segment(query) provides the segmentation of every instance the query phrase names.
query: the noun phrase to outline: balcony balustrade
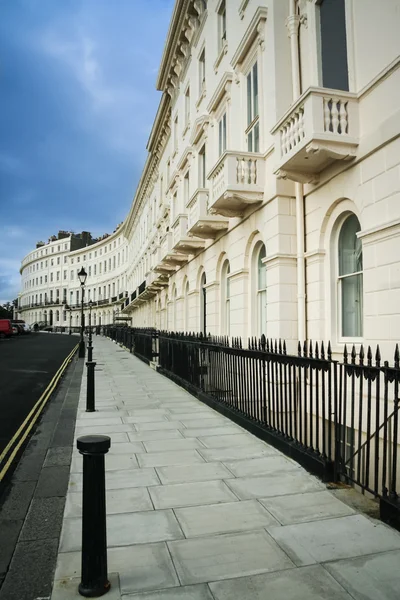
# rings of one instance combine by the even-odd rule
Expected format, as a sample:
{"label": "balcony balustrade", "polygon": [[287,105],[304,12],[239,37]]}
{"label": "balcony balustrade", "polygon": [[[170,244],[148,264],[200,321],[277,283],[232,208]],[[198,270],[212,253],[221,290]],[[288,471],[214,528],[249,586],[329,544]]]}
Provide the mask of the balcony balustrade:
{"label": "balcony balustrade", "polygon": [[229,224],[228,219],[215,215],[210,215],[208,212],[209,192],[205,189],[198,189],[189,201],[187,205],[188,213],[188,233],[203,239],[213,239],[223,231],[227,229]]}
{"label": "balcony balustrade", "polygon": [[172,226],[173,240],[173,249],[180,253],[194,255],[204,248],[205,242],[201,239],[194,237],[188,233],[188,215],[179,215],[176,219]]}
{"label": "balcony balustrade", "polygon": [[279,176],[303,183],[318,181],[318,174],[337,160],[349,160],[354,158],[358,144],[359,129],[358,101],[355,94],[319,88],[311,88],[306,91],[277,124],[272,131],[276,139],[276,151],[280,158],[274,173]]}
{"label": "balcony balustrade", "polygon": [[209,211],[213,214],[217,214],[228,217],[242,216],[246,208],[250,205],[260,203],[263,199],[265,171],[264,157],[258,153],[226,151],[221,157],[208,176],[211,183],[211,192],[209,204]]}

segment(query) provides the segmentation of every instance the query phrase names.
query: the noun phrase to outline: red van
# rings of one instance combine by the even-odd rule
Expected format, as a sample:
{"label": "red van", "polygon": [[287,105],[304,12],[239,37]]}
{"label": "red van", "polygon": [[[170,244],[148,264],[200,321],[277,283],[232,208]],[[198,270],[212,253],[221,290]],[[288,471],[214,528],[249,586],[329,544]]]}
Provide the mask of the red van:
{"label": "red van", "polygon": [[12,336],[13,332],[11,322],[11,320],[7,319],[0,319],[0,339],[4,338],[5,337],[9,338]]}

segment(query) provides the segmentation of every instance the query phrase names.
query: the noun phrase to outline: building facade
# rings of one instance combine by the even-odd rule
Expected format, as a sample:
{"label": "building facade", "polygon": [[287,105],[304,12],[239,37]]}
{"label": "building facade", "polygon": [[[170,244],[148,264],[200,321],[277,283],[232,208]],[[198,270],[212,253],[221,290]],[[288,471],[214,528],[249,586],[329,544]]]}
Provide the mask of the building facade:
{"label": "building facade", "polygon": [[[40,283],[42,255],[36,250],[23,260],[20,315],[29,322],[39,320],[44,308],[30,306],[56,289],[73,309],[72,319],[78,322],[79,286],[75,271],[83,264],[88,272],[87,297],[97,303],[93,312],[97,323],[112,323],[116,308],[136,326],[185,331],[201,331],[230,336],[284,338],[293,350],[298,339],[331,340],[333,352],[342,352],[344,344],[380,344],[382,352],[391,355],[400,330],[400,14],[398,0],[218,0],[176,0],[157,80],[162,96],[149,140],[147,160],[128,217],[113,235],[84,248],[54,251],[61,264],[48,265],[47,282]],[[56,323],[66,319],[61,305],[56,311]],[[48,244],[49,254],[58,243]]]}

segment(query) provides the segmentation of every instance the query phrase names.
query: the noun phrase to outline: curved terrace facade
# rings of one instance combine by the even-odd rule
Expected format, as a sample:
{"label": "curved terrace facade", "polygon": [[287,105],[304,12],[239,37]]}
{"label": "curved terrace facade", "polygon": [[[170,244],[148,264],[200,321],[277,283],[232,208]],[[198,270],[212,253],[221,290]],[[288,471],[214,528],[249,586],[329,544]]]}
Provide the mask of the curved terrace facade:
{"label": "curved terrace facade", "polygon": [[[342,351],[344,344],[381,342],[391,352],[400,322],[399,248],[400,244],[400,51],[397,27],[399,16],[396,0],[384,0],[379,4],[362,0],[317,1],[313,0],[176,0],[157,80],[161,100],[148,143],[148,157],[127,219],[111,237],[75,251],[55,241],[43,247],[49,251],[46,257],[36,250],[23,260],[20,311],[29,323],[43,315],[45,307],[31,304],[64,298],[74,311],[73,318],[78,323],[79,286],[75,273],[83,264],[88,273],[86,297],[98,303],[93,312],[97,324],[112,323],[115,307],[135,325],[245,337],[264,335],[294,343],[299,339],[332,340],[333,351]],[[44,283],[41,262],[60,257],[60,264],[48,264]],[[65,319],[61,304],[51,310],[59,311],[57,325]],[[370,50],[371,39],[385,42]]]}

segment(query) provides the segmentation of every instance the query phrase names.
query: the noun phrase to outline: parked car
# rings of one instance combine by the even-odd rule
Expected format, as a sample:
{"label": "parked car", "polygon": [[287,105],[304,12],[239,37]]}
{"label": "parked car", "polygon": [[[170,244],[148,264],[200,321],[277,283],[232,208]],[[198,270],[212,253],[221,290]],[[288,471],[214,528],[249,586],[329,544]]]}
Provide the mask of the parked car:
{"label": "parked car", "polygon": [[11,324],[11,320],[7,319],[0,319],[0,339],[6,338],[10,338],[13,334],[12,326]]}
{"label": "parked car", "polygon": [[18,322],[12,322],[12,326],[14,329],[14,326],[17,330],[18,335],[23,335],[25,332],[24,327],[23,329],[23,324]]}
{"label": "parked car", "polygon": [[27,334],[31,333],[31,329],[29,325],[25,323],[22,323],[20,324],[22,328],[24,333]]}
{"label": "parked car", "polygon": [[17,326],[18,325],[11,324],[12,328],[12,335],[19,335],[20,332]]}

